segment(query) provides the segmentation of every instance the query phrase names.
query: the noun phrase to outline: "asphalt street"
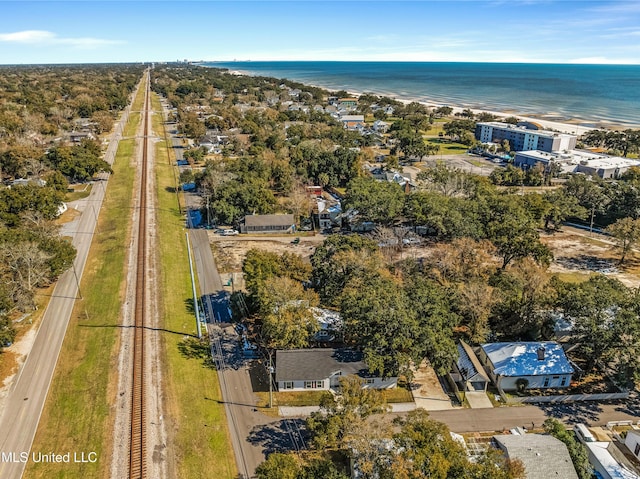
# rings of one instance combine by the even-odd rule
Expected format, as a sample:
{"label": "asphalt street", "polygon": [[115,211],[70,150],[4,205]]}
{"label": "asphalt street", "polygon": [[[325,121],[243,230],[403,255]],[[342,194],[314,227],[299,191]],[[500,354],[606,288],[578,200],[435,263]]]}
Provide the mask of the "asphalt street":
{"label": "asphalt street", "polygon": [[[28,355],[7,398],[0,422],[0,479],[17,479],[22,477],[26,463],[21,460],[21,454],[30,455],[30,451],[54,372],[67,327],[78,292],[78,286],[87,258],[97,221],[96,211],[100,211],[107,184],[108,174],[103,174],[100,182],[95,183],[87,200],[96,208],[88,208],[81,214],[72,242],[78,252],[72,268],[66,271],[58,280],[36,335],[31,351]],[[105,156],[105,161],[113,162],[129,111],[127,107],[111,138]],[[48,454],[52,451],[32,451],[36,453]]]}

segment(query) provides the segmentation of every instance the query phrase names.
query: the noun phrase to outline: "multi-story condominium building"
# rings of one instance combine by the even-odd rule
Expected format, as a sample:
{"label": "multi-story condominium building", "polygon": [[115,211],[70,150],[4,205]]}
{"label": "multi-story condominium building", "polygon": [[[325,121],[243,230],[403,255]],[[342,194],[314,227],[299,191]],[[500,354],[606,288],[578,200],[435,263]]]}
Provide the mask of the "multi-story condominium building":
{"label": "multi-story condominium building", "polygon": [[570,150],[575,148],[577,140],[575,135],[543,130],[530,129],[525,126],[520,126],[506,123],[496,122],[479,122],[476,126],[475,135],[476,139],[484,143],[499,143],[504,140],[508,140],[512,151],[519,151],[538,150],[547,152],[563,150]]}

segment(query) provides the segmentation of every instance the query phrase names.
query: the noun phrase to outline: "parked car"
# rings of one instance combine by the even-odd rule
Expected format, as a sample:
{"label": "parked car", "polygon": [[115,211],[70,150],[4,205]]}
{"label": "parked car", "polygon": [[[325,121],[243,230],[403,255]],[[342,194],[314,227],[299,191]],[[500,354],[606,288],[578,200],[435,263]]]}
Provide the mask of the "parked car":
{"label": "parked car", "polygon": [[238,235],[239,233],[237,230],[233,229],[224,229],[222,233],[223,236],[231,236]]}

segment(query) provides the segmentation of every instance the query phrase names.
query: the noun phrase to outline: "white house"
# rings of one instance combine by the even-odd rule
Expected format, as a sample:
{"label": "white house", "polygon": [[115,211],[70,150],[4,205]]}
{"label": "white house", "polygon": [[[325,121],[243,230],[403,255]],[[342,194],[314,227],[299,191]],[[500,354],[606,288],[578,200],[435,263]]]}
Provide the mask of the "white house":
{"label": "white house", "polygon": [[511,343],[491,343],[480,345],[479,358],[491,378],[499,389],[506,390],[518,390],[518,384],[525,384],[526,389],[565,388],[569,386],[574,371],[567,358],[561,346],[555,342],[515,342]]}
{"label": "white house", "polygon": [[640,431],[632,429],[628,431],[625,440],[625,445],[640,461]]}
{"label": "white house", "polygon": [[363,388],[389,389],[397,386],[397,377],[383,378],[369,374],[368,369],[361,352],[347,349],[318,348],[314,349],[280,350],[276,351],[276,370],[275,375],[279,391],[328,390],[339,386],[339,378],[343,376],[356,375],[364,380]]}
{"label": "white house", "polygon": [[584,442],[588,452],[589,461],[596,472],[598,477],[604,479],[640,479],[640,475],[633,471],[632,466],[624,456],[612,442],[607,442],[600,441],[596,442]]}

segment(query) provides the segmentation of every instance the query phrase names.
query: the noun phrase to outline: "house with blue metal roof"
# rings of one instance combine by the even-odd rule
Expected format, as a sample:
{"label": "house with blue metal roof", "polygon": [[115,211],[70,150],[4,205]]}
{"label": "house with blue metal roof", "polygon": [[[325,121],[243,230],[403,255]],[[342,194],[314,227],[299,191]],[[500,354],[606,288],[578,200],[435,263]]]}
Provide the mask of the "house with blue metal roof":
{"label": "house with blue metal roof", "polygon": [[479,357],[489,375],[498,388],[506,391],[519,389],[519,385],[524,385],[525,389],[567,388],[570,384],[572,375],[574,371],[561,346],[555,342],[503,342],[501,343],[489,343],[481,345]]}

